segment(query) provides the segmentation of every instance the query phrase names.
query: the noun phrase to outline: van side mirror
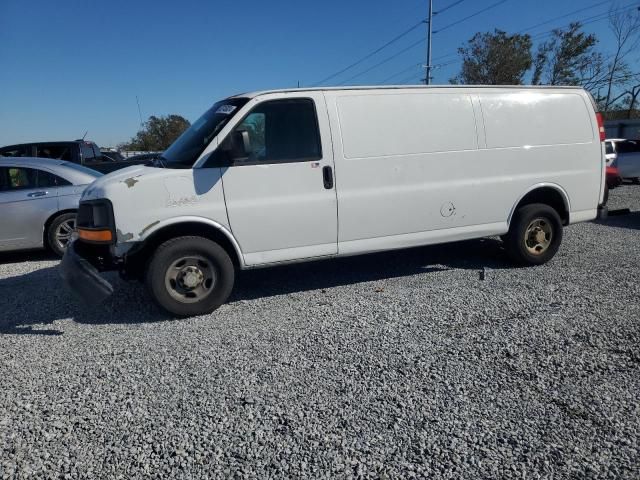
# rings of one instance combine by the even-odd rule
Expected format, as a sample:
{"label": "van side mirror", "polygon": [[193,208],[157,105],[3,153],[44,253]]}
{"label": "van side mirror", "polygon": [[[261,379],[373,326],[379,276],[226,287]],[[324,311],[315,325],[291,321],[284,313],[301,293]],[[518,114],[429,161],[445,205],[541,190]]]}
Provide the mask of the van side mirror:
{"label": "van side mirror", "polygon": [[234,156],[236,158],[246,158],[251,155],[252,151],[251,143],[249,133],[247,130],[237,130],[233,132]]}
{"label": "van side mirror", "polygon": [[224,139],[219,148],[220,152],[224,152],[224,156],[231,160],[239,160],[248,158],[252,151],[251,143],[248,131],[244,130],[236,130]]}

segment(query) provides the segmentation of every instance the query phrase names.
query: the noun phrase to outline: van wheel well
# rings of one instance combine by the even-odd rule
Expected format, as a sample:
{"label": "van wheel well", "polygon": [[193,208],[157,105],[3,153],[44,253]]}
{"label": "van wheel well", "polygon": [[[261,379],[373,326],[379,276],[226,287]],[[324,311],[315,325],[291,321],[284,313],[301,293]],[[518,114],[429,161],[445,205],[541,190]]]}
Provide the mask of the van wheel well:
{"label": "van wheel well", "polygon": [[234,267],[238,267],[240,263],[237,252],[228,237],[218,229],[209,225],[197,222],[187,222],[167,226],[154,233],[146,239],[141,247],[127,256],[127,260],[125,270],[123,273],[126,278],[134,278],[140,280],[144,278],[144,271],[149,260],[158,247],[165,242],[173,238],[185,236],[197,236],[209,239],[215,242],[223,248],[232,260]]}
{"label": "van wheel well", "polygon": [[514,215],[517,210],[526,205],[533,204],[545,204],[553,208],[557,212],[561,219],[563,225],[567,225],[569,222],[569,212],[563,196],[557,189],[550,187],[540,187],[526,194],[519,202],[514,211]]}
{"label": "van wheel well", "polygon": [[77,213],[77,209],[68,209],[64,210],[57,211],[48,218],[45,223],[43,229],[43,245],[46,246],[48,241],[47,237],[49,228],[52,223],[55,219],[61,215],[69,213]]}

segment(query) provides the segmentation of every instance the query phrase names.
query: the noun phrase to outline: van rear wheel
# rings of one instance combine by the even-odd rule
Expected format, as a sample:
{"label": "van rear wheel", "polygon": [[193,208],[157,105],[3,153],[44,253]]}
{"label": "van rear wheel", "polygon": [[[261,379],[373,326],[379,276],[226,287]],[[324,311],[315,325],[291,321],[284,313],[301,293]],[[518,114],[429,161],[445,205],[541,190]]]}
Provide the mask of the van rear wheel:
{"label": "van rear wheel", "polygon": [[506,249],[512,260],[521,265],[540,265],[546,263],[554,257],[560,246],[563,235],[563,228],[561,220],[554,208],[544,204],[530,204],[520,208],[516,212],[508,233],[503,238]]}
{"label": "van rear wheel", "polygon": [[226,301],[233,288],[235,273],[233,264],[228,254],[221,246],[206,238],[194,236],[187,236],[171,239],[159,246],[149,262],[146,274],[146,284],[152,298],[165,310],[179,317],[193,316],[211,313]]}

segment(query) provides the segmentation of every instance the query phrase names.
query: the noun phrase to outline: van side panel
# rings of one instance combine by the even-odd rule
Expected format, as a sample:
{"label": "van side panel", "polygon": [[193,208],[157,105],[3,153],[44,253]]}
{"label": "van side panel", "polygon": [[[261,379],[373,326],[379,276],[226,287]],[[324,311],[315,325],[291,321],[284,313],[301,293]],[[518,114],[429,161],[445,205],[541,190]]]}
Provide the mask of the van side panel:
{"label": "van side panel", "polygon": [[554,187],[567,197],[571,222],[595,219],[602,183],[603,161],[594,112],[585,93],[578,89],[532,90],[438,88],[419,91],[415,89],[343,91],[325,91],[332,126],[338,205],[340,254],[432,243],[507,233],[510,215],[517,203],[527,192],[540,186]]}
{"label": "van side panel", "polygon": [[494,193],[497,204],[507,207],[534,186],[542,183],[554,185],[567,194],[569,200],[570,222],[589,220],[596,218],[603,177],[603,165],[602,150],[597,131],[595,114],[588,98],[578,91],[553,93],[536,91],[517,91],[519,92],[482,93],[478,95],[482,109],[486,135],[487,149],[479,152],[478,161],[487,165],[486,178],[501,179],[507,183],[496,188]]}
{"label": "van side panel", "polygon": [[[375,95],[352,95],[339,98],[337,102],[342,133],[344,159],[365,159],[377,157],[391,157],[463,150],[475,150],[478,146],[472,101],[468,94],[438,94],[412,93],[400,94],[386,93]],[[447,117],[455,119],[455,129],[451,128],[453,122],[446,121]]]}
{"label": "van side panel", "polygon": [[472,98],[468,93],[459,92],[396,90],[392,91],[326,92],[334,133],[334,151],[338,200],[339,240],[344,246],[339,251],[344,254],[345,242],[386,237],[387,248],[395,248],[405,243],[396,244],[393,237],[440,229],[455,228],[475,224],[491,223],[477,216],[484,210],[481,206],[482,200],[474,197],[482,187],[475,182],[479,172],[477,164],[472,160],[477,153],[478,139]]}

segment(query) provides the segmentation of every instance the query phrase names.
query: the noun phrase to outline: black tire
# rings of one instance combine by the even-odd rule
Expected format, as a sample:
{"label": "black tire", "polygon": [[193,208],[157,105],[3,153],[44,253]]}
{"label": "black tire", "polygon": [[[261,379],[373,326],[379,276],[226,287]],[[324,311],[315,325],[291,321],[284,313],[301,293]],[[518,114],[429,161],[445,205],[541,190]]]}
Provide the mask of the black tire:
{"label": "black tire", "polygon": [[512,221],[508,234],[504,236],[504,241],[507,252],[512,260],[520,265],[540,265],[545,263],[555,256],[562,242],[563,230],[562,222],[556,210],[546,204],[530,204],[522,207],[517,210]]}
{"label": "black tire", "polygon": [[59,257],[63,256],[67,245],[71,238],[71,234],[75,227],[76,213],[65,213],[54,218],[49,225],[46,233],[47,245],[50,250]]}
{"label": "black tire", "polygon": [[216,243],[206,238],[194,236],[185,236],[169,240],[158,247],[148,263],[146,274],[146,285],[151,296],[161,307],[170,313],[180,317],[194,316],[211,313],[226,301],[230,294],[234,285],[235,271],[232,261],[226,251]]}

